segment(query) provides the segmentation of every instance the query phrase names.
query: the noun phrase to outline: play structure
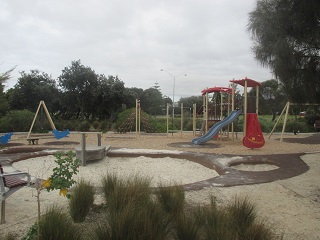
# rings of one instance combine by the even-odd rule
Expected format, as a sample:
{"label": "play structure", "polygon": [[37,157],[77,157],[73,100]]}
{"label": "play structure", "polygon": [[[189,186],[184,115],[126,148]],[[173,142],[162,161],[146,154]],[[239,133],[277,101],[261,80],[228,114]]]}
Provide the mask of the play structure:
{"label": "play structure", "polygon": [[[203,121],[202,126],[200,130],[202,136],[194,139],[192,141],[193,144],[199,144],[204,143],[214,138],[217,138],[224,127],[228,127],[228,125],[234,122],[238,118],[242,111],[235,110],[230,113],[230,100],[232,93],[232,89],[228,87],[210,87],[212,88],[207,88],[201,91],[203,98],[203,104],[202,108],[203,112]],[[210,92],[215,94],[213,108],[210,115],[209,102],[209,96]],[[220,102],[218,105],[218,98],[220,94]],[[227,128],[228,135],[229,137],[229,128]],[[227,117],[223,118],[226,113]],[[213,123],[214,125],[210,127]],[[219,135],[222,137],[222,134]],[[224,100],[227,99],[227,101]]]}
{"label": "play structure", "polygon": [[141,130],[141,124],[142,122],[145,131],[148,132],[153,132],[155,131],[152,125],[150,124],[149,119],[147,115],[144,111],[141,110],[140,105],[140,101],[138,100],[136,100],[136,106],[134,110],[133,110],[125,121],[117,130],[118,133],[124,133],[131,132],[135,122],[135,130],[136,134],[140,134]]}
{"label": "play structure", "polygon": [[222,128],[227,126],[237,119],[240,115],[243,112],[240,110],[234,110],[224,119],[218,122],[214,125],[210,129],[206,134],[200,137],[196,138],[192,140],[192,143],[197,145],[208,141],[214,138],[219,132]]}
{"label": "play structure", "polygon": [[39,139],[43,139],[50,138],[50,136],[40,136],[39,134],[36,136],[32,136],[31,133],[38,115],[41,108],[45,111],[46,116],[52,129],[52,132],[53,136],[51,136],[57,138],[55,139],[60,139],[65,137],[71,132],[67,129],[66,131],[58,131],[55,126],[52,120],[48,110],[44,102],[45,101],[40,101],[29,131],[27,136],[27,140],[29,143],[30,144],[37,144]]}
{"label": "play structure", "polygon": [[[231,124],[232,124],[232,140],[234,137],[234,131],[233,122],[241,115],[242,111],[235,109],[235,98],[234,100],[236,86],[234,84],[238,84],[244,87],[244,102],[243,111],[244,119],[243,132],[243,136],[244,136],[242,141],[244,146],[250,148],[260,148],[264,146],[265,142],[258,118],[259,92],[260,83],[248,78],[238,80],[229,80],[232,84],[232,88],[226,88],[220,87],[208,88],[202,91],[203,95],[205,95],[204,100],[204,118],[205,126],[208,126],[207,122],[208,120],[208,93],[213,92],[221,92],[221,104],[223,103],[222,94],[224,92],[229,94],[231,89],[232,101],[232,110],[229,114],[229,104],[228,105],[228,116],[222,120],[222,108],[220,109],[221,113],[221,120],[212,126],[203,136],[193,139],[192,142],[194,144],[201,144],[213,139],[219,132],[223,128]],[[255,113],[248,113],[247,88],[249,87],[256,87],[256,96]],[[229,97],[227,102],[229,103]]]}
{"label": "play structure", "polygon": [[[281,142],[283,141],[283,137],[285,130],[288,117],[289,113],[289,110],[290,106],[295,105],[304,105],[309,106],[314,105],[318,106],[320,104],[311,104],[307,103],[303,104],[302,103],[296,104],[298,103],[293,103],[287,102],[281,113],[278,118],[273,128],[268,137],[268,139],[270,139],[276,127],[279,122],[279,121],[282,117],[285,111],[285,116],[284,120],[281,134],[280,141]],[[318,128],[320,128],[320,121],[318,120],[316,120],[314,124],[315,131],[317,131]]]}
{"label": "play structure", "polygon": [[[244,111],[243,140],[243,145],[248,148],[260,148],[264,146],[265,142],[258,118],[259,104],[259,87],[262,85],[258,82],[253,80],[246,77],[246,78],[239,80],[230,80],[232,83],[233,94],[233,98],[234,100],[234,96],[235,84],[238,84],[244,87],[244,108],[243,106]],[[247,92],[248,87],[255,87],[256,89],[256,94],[255,113],[247,113],[248,109]]]}

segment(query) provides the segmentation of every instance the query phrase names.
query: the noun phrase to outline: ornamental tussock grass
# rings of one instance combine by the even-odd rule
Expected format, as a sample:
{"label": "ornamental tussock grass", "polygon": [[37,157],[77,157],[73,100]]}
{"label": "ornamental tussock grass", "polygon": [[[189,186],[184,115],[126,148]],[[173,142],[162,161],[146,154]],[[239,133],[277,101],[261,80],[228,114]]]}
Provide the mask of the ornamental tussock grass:
{"label": "ornamental tussock grass", "polygon": [[82,179],[76,184],[76,185],[70,197],[69,204],[69,209],[70,215],[74,222],[78,223],[79,222],[83,222],[85,219],[90,210],[93,205],[94,199],[95,190],[94,186]]}
{"label": "ornamental tussock grass", "polygon": [[129,203],[133,205],[142,205],[149,201],[150,196],[151,192],[150,183],[150,179],[146,178],[142,178],[137,175],[129,176],[127,180],[122,179],[118,179],[117,175],[110,175],[112,176],[103,177],[102,182],[102,187],[107,206],[109,208],[113,211],[119,211],[128,205]]}
{"label": "ornamental tussock grass", "polygon": [[71,240],[69,239],[77,240],[81,239],[80,233],[68,215],[65,210],[56,206],[52,206],[46,210],[46,212],[40,219],[39,225],[40,231],[40,239],[61,240]]}
{"label": "ornamental tussock grass", "polygon": [[159,187],[155,194],[157,198],[158,201],[163,208],[166,212],[171,214],[174,216],[176,216],[182,212],[184,208],[185,198],[185,194],[184,190],[182,186],[175,185],[171,186],[164,186],[161,184],[159,184]]}
{"label": "ornamental tussock grass", "polygon": [[3,237],[3,239],[0,235],[1,239],[6,240],[17,240],[18,239],[16,235],[16,234],[10,232],[6,233]]}
{"label": "ornamental tussock grass", "polygon": [[164,186],[160,184],[160,187],[152,191],[150,187],[150,179],[137,176],[132,176],[127,179],[122,179],[113,174],[105,176],[102,180],[102,187],[106,202],[103,220],[98,222],[95,226],[91,235],[93,239],[101,239],[156,240],[174,240],[178,239],[189,240],[213,240],[217,239],[230,240],[274,240],[282,238],[275,234],[274,230],[264,222],[259,219],[255,205],[250,202],[248,198],[240,198],[236,197],[235,201],[225,206],[218,206],[214,197],[211,197],[210,205],[202,206],[186,205],[185,198],[185,194],[182,186]]}
{"label": "ornamental tussock grass", "polygon": [[150,239],[159,240],[166,239],[170,232],[171,220],[170,222],[169,217],[159,204],[153,200],[151,196],[150,179],[146,178],[142,178],[136,175],[132,176],[127,180],[120,179],[114,175],[110,176],[107,176],[102,179],[102,186],[106,200],[107,211],[105,221],[101,222],[95,230],[96,239]]}

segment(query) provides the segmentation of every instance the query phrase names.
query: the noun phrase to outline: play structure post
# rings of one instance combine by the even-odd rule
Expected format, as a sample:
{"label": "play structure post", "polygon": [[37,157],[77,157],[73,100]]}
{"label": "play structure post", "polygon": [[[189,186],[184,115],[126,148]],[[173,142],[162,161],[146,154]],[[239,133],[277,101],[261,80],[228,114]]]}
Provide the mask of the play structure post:
{"label": "play structure post", "polygon": [[[232,82],[232,101],[231,99],[232,103],[232,106],[231,111],[234,111],[235,107],[235,102],[234,98],[235,94],[235,84],[236,83]],[[232,141],[234,141],[234,125],[233,121],[231,125],[232,137]]]}
{"label": "play structure post", "polygon": [[167,137],[169,134],[169,103],[167,103],[166,109],[166,113],[167,127]]}
{"label": "play structure post", "polygon": [[244,119],[243,132],[243,136],[246,136],[246,132],[247,120],[247,81],[245,81],[244,84]]}
{"label": "play structure post", "polygon": [[135,114],[136,118],[136,137],[139,133],[140,135],[140,100],[136,99],[136,110],[135,108],[136,112]]}
{"label": "play structure post", "polygon": [[197,135],[196,134],[196,103],[194,103],[193,106],[193,136]]}
{"label": "play structure post", "polygon": [[274,131],[276,127],[282,116],[284,112],[287,108],[287,105],[291,103],[287,102],[281,113],[278,118],[273,128],[268,137],[269,140]]}
{"label": "play structure post", "polygon": [[256,113],[258,116],[259,110],[259,87],[257,84],[256,89]]}
{"label": "play structure post", "polygon": [[183,133],[183,103],[181,103],[181,137]]}
{"label": "play structure post", "polygon": [[85,133],[82,133],[81,136],[82,136],[81,141],[81,165],[84,166],[86,165],[86,155],[85,157],[86,151],[86,137]]}
{"label": "play structure post", "polygon": [[282,134],[281,135],[280,142],[282,142],[283,138],[283,136],[285,129],[287,121],[288,114],[289,112],[290,102],[288,102],[287,105],[285,116],[284,122],[283,125]]}
{"label": "play structure post", "polygon": [[205,120],[205,135],[208,131],[208,91],[205,95],[205,106],[204,104],[205,108],[204,116]]}

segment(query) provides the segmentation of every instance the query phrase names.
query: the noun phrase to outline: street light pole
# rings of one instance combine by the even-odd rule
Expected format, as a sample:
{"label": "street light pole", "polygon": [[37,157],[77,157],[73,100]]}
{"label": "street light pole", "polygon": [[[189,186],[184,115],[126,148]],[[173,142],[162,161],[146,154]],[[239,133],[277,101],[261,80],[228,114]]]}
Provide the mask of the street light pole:
{"label": "street light pole", "polygon": [[167,71],[163,69],[160,69],[160,71],[163,71],[169,74],[173,79],[173,89],[172,104],[172,134],[173,136],[173,131],[174,115],[174,104],[175,88],[175,81],[177,77],[183,76],[187,76],[187,74],[174,75]]}

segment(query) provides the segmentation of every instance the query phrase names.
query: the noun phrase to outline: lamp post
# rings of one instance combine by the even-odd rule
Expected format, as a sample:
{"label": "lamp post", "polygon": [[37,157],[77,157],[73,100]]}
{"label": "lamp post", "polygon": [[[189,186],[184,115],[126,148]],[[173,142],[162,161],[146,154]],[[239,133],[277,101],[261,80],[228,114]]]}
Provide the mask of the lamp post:
{"label": "lamp post", "polygon": [[187,76],[187,74],[174,75],[167,71],[163,69],[160,69],[160,71],[163,71],[169,74],[173,79],[173,90],[172,105],[172,134],[173,136],[173,131],[174,115],[174,104],[175,88],[175,79],[178,77],[183,76]]}

